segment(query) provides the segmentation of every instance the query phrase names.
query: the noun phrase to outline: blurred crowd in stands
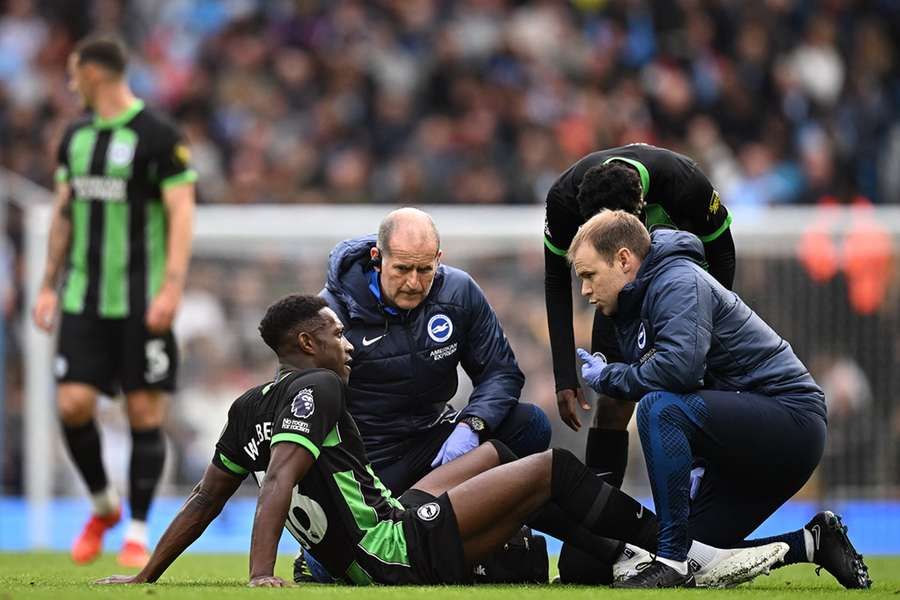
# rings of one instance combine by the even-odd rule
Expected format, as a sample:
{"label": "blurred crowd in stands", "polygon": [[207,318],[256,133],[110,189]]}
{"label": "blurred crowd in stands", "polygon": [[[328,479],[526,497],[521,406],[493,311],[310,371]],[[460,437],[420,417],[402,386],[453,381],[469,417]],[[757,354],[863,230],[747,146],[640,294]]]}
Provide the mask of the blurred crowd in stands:
{"label": "blurred crowd in stands", "polygon": [[66,91],[65,59],[75,40],[94,30],[120,33],[134,51],[130,78],[138,94],[175,115],[192,143],[204,202],[538,203],[559,172],[586,152],[640,140],[689,153],[701,162],[729,205],[736,208],[861,195],[879,203],[900,201],[900,63],[900,4],[894,0],[619,0],[165,0],[5,0],[0,3],[0,129],[2,164],[39,182],[50,183],[55,146],[64,123],[78,113],[74,97]]}
{"label": "blurred crowd in stands", "polygon": [[[755,208],[788,203],[900,203],[900,3],[895,0],[547,0],[0,0],[0,165],[49,187],[61,130],[81,111],[66,85],[66,57],[79,37],[98,30],[120,34],[133,50],[130,80],[137,94],[173,115],[190,141],[203,203],[483,203],[540,204],[551,183],[568,165],[592,150],[640,141],[672,148],[697,158],[737,218]],[[736,289],[794,344],[833,398],[831,440],[821,489],[864,489],[873,495],[900,484],[900,411],[892,406],[900,372],[897,278],[889,265],[879,271],[889,292],[871,284],[867,268],[839,268],[827,234],[813,225],[795,258],[740,259]],[[197,256],[176,327],[185,358],[168,428],[173,449],[169,482],[191,484],[206,466],[227,406],[238,393],[270,376],[273,364],[255,329],[264,306],[282,293],[321,288],[325,263],[286,262],[254,256],[240,262]],[[528,379],[524,396],[555,416],[543,300],[541,247],[457,265],[471,270],[496,309]],[[17,320],[7,324],[7,387],[0,492],[22,492],[22,338],[18,320],[25,311],[20,285],[10,291],[5,269],[21,281],[21,214],[9,212],[10,253],[0,238],[0,310]],[[124,426],[104,439],[112,471],[122,477],[128,441]],[[578,342],[586,344],[592,315],[578,307]],[[558,426],[554,443],[582,451],[570,430]],[[70,466],[60,453],[57,483],[71,490]],[[631,482],[638,480],[641,461],[634,460]],[[101,418],[122,419],[114,407]]]}

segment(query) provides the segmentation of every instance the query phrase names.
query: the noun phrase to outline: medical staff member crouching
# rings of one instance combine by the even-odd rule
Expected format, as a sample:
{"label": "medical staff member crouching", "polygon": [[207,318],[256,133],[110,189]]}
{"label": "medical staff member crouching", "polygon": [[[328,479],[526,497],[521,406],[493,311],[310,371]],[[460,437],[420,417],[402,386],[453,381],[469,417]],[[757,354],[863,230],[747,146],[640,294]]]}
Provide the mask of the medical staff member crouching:
{"label": "medical staff member crouching", "polygon": [[[548,418],[538,406],[518,401],[525,379],[493,309],[472,277],[461,270],[441,264],[440,234],[430,215],[415,208],[402,208],[389,213],[379,226],[378,234],[342,241],[330,253],[326,287],[320,294],[343,322],[345,335],[355,348],[354,367],[349,382],[348,408],[360,431],[368,456],[380,480],[397,496],[433,469],[471,451],[487,439],[499,439],[520,457],[548,449],[552,430]],[[459,412],[448,404],[458,390],[458,368],[460,364],[474,385],[467,405]]]}
{"label": "medical staff member crouching", "polygon": [[[605,358],[579,349],[583,378],[594,391],[637,403],[637,424],[659,521],[658,548],[653,562],[616,586],[650,588],[686,585],[694,576],[686,554],[691,540],[725,548],[784,542],[790,546],[783,564],[812,563],[825,569],[847,588],[869,588],[868,568],[850,541],[841,517],[830,511],[819,512],[803,528],[768,538],[746,540],[749,535],[807,482],[821,458],[826,438],[826,408],[823,392],[788,343],[734,293],[726,289],[703,268],[704,256],[700,239],[687,232],[663,230],[649,234],[637,217],[623,211],[603,211],[586,222],[575,236],[567,255],[582,283],[582,295],[613,321],[624,361],[607,364]],[[704,469],[699,485],[691,486],[692,470]]]}

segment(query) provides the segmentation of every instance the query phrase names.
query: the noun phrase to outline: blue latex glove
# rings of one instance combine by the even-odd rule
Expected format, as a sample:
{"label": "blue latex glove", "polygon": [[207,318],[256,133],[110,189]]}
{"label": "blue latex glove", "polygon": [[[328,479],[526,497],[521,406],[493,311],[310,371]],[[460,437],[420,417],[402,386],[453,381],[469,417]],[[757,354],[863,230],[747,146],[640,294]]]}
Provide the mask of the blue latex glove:
{"label": "blue latex glove", "polygon": [[596,392],[603,393],[599,387],[599,383],[603,372],[607,366],[607,361],[604,355],[599,352],[592,354],[581,348],[577,348],[576,352],[578,356],[583,362],[581,370],[582,376],[586,383]]}
{"label": "blue latex glove", "polygon": [[459,423],[444,443],[431,464],[433,468],[444,464],[476,448],[480,444],[478,435],[466,423]]}

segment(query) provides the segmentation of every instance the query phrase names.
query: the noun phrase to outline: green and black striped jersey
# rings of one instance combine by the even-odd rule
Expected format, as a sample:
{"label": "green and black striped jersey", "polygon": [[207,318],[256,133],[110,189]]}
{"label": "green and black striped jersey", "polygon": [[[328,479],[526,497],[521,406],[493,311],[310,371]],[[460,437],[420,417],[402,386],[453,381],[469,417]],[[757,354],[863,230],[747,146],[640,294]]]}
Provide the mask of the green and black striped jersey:
{"label": "green and black striped jersey", "polygon": [[347,388],[332,371],[321,369],[282,371],[274,381],[251,389],[233,403],[228,414],[228,421],[216,446],[213,464],[225,471],[242,477],[251,472],[260,485],[270,461],[270,445],[280,443],[294,443],[305,447],[316,459],[312,468],[295,487],[285,527],[334,576],[342,576],[353,583],[390,582],[397,579],[397,570],[411,568],[401,516],[404,509],[379,480],[368,463],[360,434],[346,407]]}
{"label": "green and black striped jersey", "polygon": [[168,187],[196,180],[196,174],[189,166],[189,151],[175,126],[166,118],[137,101],[116,118],[86,117],[75,122],[66,131],[59,147],[56,180],[70,184],[70,215],[72,230],[67,275],[62,295],[62,310],[67,313],[113,318],[125,318],[132,314],[142,314],[162,284],[165,271],[167,240],[167,221],[161,193]]}
{"label": "green and black striped jersey", "polygon": [[577,198],[581,183],[587,171],[593,167],[616,161],[629,165],[638,171],[645,207],[641,217],[649,231],[658,226],[672,227],[693,233],[707,244],[717,239],[731,225],[732,219],[718,193],[693,159],[670,150],[642,143],[633,144],[594,152],[583,157],[560,175],[547,194],[545,219],[544,242],[549,251],[564,257],[579,228],[586,220],[580,213]]}

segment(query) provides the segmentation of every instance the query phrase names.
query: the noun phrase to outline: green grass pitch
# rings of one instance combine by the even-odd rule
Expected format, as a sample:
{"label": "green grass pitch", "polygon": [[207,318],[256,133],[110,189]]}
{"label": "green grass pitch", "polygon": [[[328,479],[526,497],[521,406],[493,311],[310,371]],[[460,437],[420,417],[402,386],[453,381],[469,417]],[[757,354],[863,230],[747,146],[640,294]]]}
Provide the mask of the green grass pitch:
{"label": "green grass pitch", "polygon": [[[248,562],[246,555],[186,555],[177,560],[157,585],[148,586],[97,586],[90,583],[93,579],[112,574],[128,572],[115,564],[113,556],[109,555],[86,567],[74,566],[64,553],[0,553],[0,600],[27,598],[58,600],[142,599],[147,600],[179,599],[218,600],[253,598],[299,597],[316,600],[339,598],[358,600],[542,600],[595,600],[600,593],[605,598],[626,598],[636,600],[666,596],[774,600],[808,598],[847,598],[850,593],[842,588],[825,572],[818,578],[809,564],[787,567],[733,590],[700,590],[636,591],[574,586],[393,587],[357,588],[346,586],[305,585],[287,589],[250,589],[246,587]],[[866,559],[875,584],[872,590],[853,592],[858,597],[900,600],[900,557],[873,557]],[[291,571],[291,557],[281,556],[275,573],[289,579]]]}

